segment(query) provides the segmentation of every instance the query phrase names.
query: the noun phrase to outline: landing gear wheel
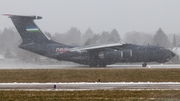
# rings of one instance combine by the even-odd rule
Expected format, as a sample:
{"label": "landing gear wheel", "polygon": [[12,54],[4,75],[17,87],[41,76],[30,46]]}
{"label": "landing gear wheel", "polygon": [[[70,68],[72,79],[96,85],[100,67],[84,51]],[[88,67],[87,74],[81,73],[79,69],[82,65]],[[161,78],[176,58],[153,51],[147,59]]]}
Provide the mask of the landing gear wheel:
{"label": "landing gear wheel", "polygon": [[90,64],[89,67],[97,67],[97,64]]}
{"label": "landing gear wheel", "polygon": [[146,61],[145,63],[142,64],[142,67],[146,67],[147,65]]}
{"label": "landing gear wheel", "polygon": [[99,67],[106,67],[106,64],[100,64]]}

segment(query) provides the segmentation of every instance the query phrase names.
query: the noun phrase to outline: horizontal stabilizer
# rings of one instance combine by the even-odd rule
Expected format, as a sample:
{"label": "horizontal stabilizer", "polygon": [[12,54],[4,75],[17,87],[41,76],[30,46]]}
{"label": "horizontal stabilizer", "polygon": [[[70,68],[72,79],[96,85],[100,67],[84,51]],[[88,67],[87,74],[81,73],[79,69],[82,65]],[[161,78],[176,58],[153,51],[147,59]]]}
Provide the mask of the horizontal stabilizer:
{"label": "horizontal stabilizer", "polygon": [[7,14],[3,14],[1,15],[8,16],[10,18],[18,18],[16,17],[21,18],[19,17],[28,18],[39,19],[43,19],[42,18],[41,16],[35,16],[31,15],[33,16],[20,15],[15,15]]}

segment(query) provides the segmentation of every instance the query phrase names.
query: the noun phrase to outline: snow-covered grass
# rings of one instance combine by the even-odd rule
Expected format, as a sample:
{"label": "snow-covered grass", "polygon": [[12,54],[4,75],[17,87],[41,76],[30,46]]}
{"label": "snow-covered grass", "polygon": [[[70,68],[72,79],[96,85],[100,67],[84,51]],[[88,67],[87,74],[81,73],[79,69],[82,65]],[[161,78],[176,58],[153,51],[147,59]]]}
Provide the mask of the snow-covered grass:
{"label": "snow-covered grass", "polygon": [[74,85],[79,84],[77,85],[82,84],[97,84],[101,85],[102,83],[102,85],[107,84],[176,84],[180,85],[180,82],[61,82],[57,83],[53,82],[45,83],[40,83],[36,82],[30,83],[19,83],[16,82],[12,83],[0,83],[0,85],[49,85],[60,84],[58,85],[63,84],[64,85],[65,84],[69,85],[67,84],[71,85],[72,83]]}

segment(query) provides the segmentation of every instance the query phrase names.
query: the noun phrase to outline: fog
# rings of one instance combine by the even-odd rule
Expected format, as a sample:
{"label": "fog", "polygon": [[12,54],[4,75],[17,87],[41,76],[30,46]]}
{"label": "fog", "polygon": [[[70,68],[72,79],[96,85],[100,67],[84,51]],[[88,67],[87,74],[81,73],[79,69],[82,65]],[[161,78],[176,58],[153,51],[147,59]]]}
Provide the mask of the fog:
{"label": "fog", "polygon": [[[34,15],[39,15],[43,17],[43,19],[38,21],[37,20],[38,24],[42,30],[52,33],[57,33],[55,32],[64,33],[72,27],[77,27],[80,31],[84,33],[89,27],[96,33],[100,33],[103,31],[110,31],[115,28],[122,36],[128,32],[135,31],[148,33],[152,34],[157,31],[157,29],[161,28],[167,33],[180,33],[180,12],[179,14],[180,8],[180,1],[178,0],[120,0],[50,0],[52,1],[46,0],[6,0],[0,0],[0,12],[3,14],[9,13],[10,14]],[[2,30],[6,27],[12,27],[13,25],[11,21],[5,17],[0,16],[0,30]]]}
{"label": "fog", "polygon": [[[43,16],[43,19],[35,21],[42,31],[46,34],[53,40],[66,44],[80,46],[92,44],[98,44],[110,42],[124,42],[136,44],[141,45],[148,45],[146,44],[155,45],[159,45],[169,49],[180,46],[180,12],[180,1],[178,0],[125,0],[65,0],[53,0],[49,1],[45,0],[30,0],[32,1],[24,0],[0,0],[0,12],[3,14],[33,15]],[[0,16],[0,55],[4,55],[5,58],[10,59],[17,59],[24,62],[39,64],[43,64],[47,63],[54,64],[60,64],[56,61],[51,59],[44,59],[44,58],[29,52],[19,49],[18,46],[21,42],[21,39],[11,20],[8,17]],[[159,32],[162,35],[158,36]],[[42,60],[44,62],[37,62]]]}

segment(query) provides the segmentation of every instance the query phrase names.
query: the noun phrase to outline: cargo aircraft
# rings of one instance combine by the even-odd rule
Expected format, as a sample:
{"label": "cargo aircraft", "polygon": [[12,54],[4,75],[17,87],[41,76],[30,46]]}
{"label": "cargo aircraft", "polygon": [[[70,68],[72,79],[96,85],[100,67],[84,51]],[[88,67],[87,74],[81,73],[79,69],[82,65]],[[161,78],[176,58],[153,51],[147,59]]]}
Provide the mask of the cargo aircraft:
{"label": "cargo aircraft", "polygon": [[8,16],[12,21],[20,35],[22,39],[22,42],[19,47],[23,49],[40,55],[59,60],[60,61],[69,61],[81,64],[88,65],[91,67],[106,67],[106,65],[110,65],[115,63],[128,62],[132,63],[135,62],[143,62],[142,66],[146,68],[147,62],[153,62],[164,63],[168,61],[173,57],[175,56],[175,54],[169,50],[166,49],[160,46],[146,45],[146,46],[124,43],[110,43],[106,44],[94,45],[80,46],[80,47],[68,45],[62,43],[58,43],[52,40],[45,35],[34,22],[35,19],[42,19],[42,17],[40,16],[26,16],[18,15],[2,14]]}

